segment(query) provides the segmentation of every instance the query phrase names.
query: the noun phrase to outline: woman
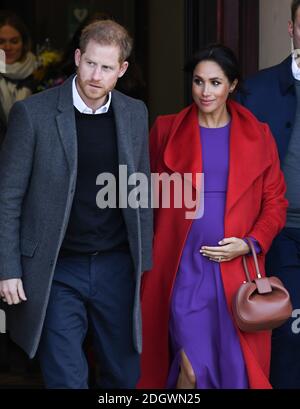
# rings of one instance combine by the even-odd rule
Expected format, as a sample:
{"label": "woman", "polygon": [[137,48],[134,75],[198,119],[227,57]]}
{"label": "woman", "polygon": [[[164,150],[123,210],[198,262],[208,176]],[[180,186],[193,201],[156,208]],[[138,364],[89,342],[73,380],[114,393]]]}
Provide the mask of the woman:
{"label": "woman", "polygon": [[254,240],[262,272],[266,253],[273,239],[284,225],[287,202],[284,197],[285,186],[279,163],[275,143],[267,125],[260,123],[247,109],[227,98],[237,87],[239,79],[238,64],[231,50],[221,45],[214,45],[202,50],[191,66],[193,77],[192,92],[194,103],[178,114],[159,117],[153,127],[150,137],[150,149],[153,173],[204,174],[204,212],[202,218],[186,219],[186,208],[158,208],[155,215],[154,268],[144,274],[142,298],[143,318],[143,340],[142,373],[139,388],[269,388],[270,332],[242,333],[234,323],[231,310],[232,297],[245,279],[241,257],[249,252],[249,247],[243,239],[249,237]]}
{"label": "woman", "polygon": [[0,119],[1,125],[0,144],[5,134],[8,115],[11,108],[15,101],[24,99],[31,94],[35,84],[33,78],[32,74],[36,66],[36,61],[35,57],[30,51],[30,38],[26,28],[19,17],[10,12],[2,11],[0,14],[0,49],[4,50],[6,58],[6,68],[5,72],[0,74]]}

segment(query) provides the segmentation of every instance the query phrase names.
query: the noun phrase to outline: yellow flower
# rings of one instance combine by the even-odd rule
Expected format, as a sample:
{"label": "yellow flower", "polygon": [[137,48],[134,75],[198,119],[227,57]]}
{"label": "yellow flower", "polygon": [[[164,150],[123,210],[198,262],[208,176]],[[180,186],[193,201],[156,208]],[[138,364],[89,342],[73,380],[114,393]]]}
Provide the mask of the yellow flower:
{"label": "yellow flower", "polygon": [[52,64],[58,63],[61,59],[61,55],[58,51],[50,50],[46,50],[42,52],[41,52],[38,57],[39,63],[42,67],[46,67]]}
{"label": "yellow flower", "polygon": [[39,82],[41,82],[45,79],[52,68],[52,66],[54,66],[61,61],[62,55],[59,51],[50,49],[44,49],[44,50],[39,53],[38,52],[37,60],[38,62],[37,67],[33,74],[35,79]]}

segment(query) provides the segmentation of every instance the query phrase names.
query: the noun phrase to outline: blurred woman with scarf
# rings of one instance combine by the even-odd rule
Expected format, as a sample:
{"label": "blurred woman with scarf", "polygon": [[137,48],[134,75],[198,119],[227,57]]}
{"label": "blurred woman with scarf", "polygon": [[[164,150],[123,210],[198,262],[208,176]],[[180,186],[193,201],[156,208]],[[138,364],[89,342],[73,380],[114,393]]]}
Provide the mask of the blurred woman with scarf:
{"label": "blurred woman with scarf", "polygon": [[31,94],[35,86],[35,82],[32,74],[36,67],[36,58],[30,50],[31,46],[31,40],[27,29],[19,17],[11,12],[7,11],[0,11],[0,47],[5,53],[5,71],[0,73],[0,145],[5,135],[8,116],[11,108],[15,101],[24,99]]}

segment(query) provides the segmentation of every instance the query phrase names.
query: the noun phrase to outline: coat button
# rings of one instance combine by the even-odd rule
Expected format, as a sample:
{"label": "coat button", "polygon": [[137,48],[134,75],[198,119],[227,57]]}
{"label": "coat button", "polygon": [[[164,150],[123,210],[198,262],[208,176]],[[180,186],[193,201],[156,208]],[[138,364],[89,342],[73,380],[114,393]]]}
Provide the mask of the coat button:
{"label": "coat button", "polygon": [[291,128],[292,125],[290,121],[286,122],[286,128]]}

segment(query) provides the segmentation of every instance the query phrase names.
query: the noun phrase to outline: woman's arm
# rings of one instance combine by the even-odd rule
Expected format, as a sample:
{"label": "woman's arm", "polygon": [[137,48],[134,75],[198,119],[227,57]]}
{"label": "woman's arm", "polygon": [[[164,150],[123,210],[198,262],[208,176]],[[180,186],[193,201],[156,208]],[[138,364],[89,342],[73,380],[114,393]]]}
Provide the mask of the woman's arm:
{"label": "woman's arm", "polygon": [[[276,144],[268,126],[264,124],[262,124],[266,139],[266,155],[271,155],[271,164],[266,170],[263,176],[263,189],[261,202],[261,211],[251,231],[247,233],[247,237],[251,237],[256,243],[255,248],[258,253],[266,253],[275,237],[285,225],[286,215],[286,210],[288,203],[284,196],[286,189],[283,175],[280,169],[280,164]],[[217,262],[229,261],[237,257],[247,254],[250,250],[247,244],[243,239],[245,238],[229,237],[220,241],[218,246],[213,247],[203,246],[200,251],[202,255],[208,257],[212,260]]]}

